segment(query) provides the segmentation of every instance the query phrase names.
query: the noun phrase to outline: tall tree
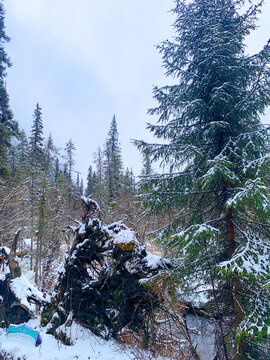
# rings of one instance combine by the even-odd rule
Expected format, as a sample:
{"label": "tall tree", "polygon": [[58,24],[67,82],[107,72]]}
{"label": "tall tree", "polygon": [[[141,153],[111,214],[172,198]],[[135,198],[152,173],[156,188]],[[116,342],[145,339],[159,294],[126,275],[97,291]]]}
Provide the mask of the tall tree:
{"label": "tall tree", "polygon": [[60,173],[60,169],[59,158],[57,157],[55,161],[55,168],[54,179],[56,183],[58,176],[59,178]]}
{"label": "tall tree", "polygon": [[103,152],[99,146],[98,148],[94,154],[94,162],[96,166],[96,172],[94,172],[93,176],[96,181],[95,184],[96,184],[95,189],[95,198],[98,202],[100,206],[103,206],[104,202],[105,185],[104,182],[104,169]]}
{"label": "tall tree", "polygon": [[66,144],[65,148],[66,156],[65,155],[67,162],[66,161],[67,171],[67,180],[68,178],[67,188],[69,209],[70,211],[73,204],[72,202],[73,194],[73,187],[72,174],[74,167],[75,161],[74,159],[75,153],[74,153],[76,149],[72,139],[69,139]]}
{"label": "tall tree", "polygon": [[36,241],[35,260],[35,282],[40,285],[43,272],[43,268],[44,258],[47,254],[50,243],[50,228],[54,222],[54,220],[50,218],[50,214],[54,209],[54,204],[50,204],[50,195],[55,192],[54,185],[54,159],[56,151],[51,134],[50,134],[44,147],[41,161],[42,167],[37,184],[38,193],[36,217],[35,234]]}
{"label": "tall tree", "polygon": [[57,150],[54,144],[52,137],[52,135],[50,134],[45,144],[44,151],[44,170],[47,176],[50,177],[50,178],[52,181],[55,175],[55,170],[58,165],[59,168],[59,162],[57,166],[56,163],[56,158]]}
{"label": "tall tree", "polygon": [[9,98],[6,89],[5,81],[6,75],[6,69],[12,65],[4,48],[4,44],[8,42],[10,38],[5,34],[4,13],[4,9],[3,4],[4,3],[0,2],[0,177],[4,177],[8,172],[6,161],[7,161],[7,149],[10,145],[11,136],[16,132],[17,128],[17,124],[14,120],[12,111],[10,109],[9,102]]}
{"label": "tall tree", "polygon": [[31,132],[30,140],[31,152],[31,156],[32,166],[36,167],[40,167],[40,166],[44,160],[43,156],[44,154],[44,150],[43,148],[44,144],[43,131],[42,110],[38,103],[37,102],[33,117],[34,119]]}
{"label": "tall tree", "polygon": [[69,139],[66,144],[65,148],[67,164],[67,174],[71,182],[72,176],[72,174],[75,162],[74,157],[74,153],[76,149],[74,144],[72,140],[73,139]]}
{"label": "tall tree", "polygon": [[142,176],[150,176],[153,174],[152,163],[151,165],[151,160],[150,156],[148,152],[145,152],[143,155],[143,165],[141,173]]}
{"label": "tall tree", "polygon": [[[270,49],[269,41],[259,53],[251,56],[245,55],[244,39],[255,27],[256,18],[261,9],[262,1],[244,10],[245,0],[177,0],[174,11],[176,18],[174,26],[176,33],[175,42],[165,41],[159,48],[162,53],[166,74],[175,78],[175,84],[154,89],[154,97],[160,104],[149,113],[159,115],[159,124],[147,125],[157,138],[162,139],[167,143],[148,144],[142,141],[136,143],[143,152],[148,151],[153,160],[160,160],[169,169],[168,174],[149,176],[148,186],[150,190],[144,197],[156,212],[171,208],[175,214],[173,221],[161,230],[158,236],[183,258],[183,265],[179,269],[178,276],[183,288],[200,284],[206,287],[213,287],[208,297],[216,304],[218,321],[218,357],[228,359],[256,359],[253,340],[261,339],[269,334],[270,317],[269,268],[270,253],[269,234],[270,225],[267,221],[270,211],[268,198],[269,190],[269,139],[267,131],[260,122],[260,116],[270,103]],[[237,346],[232,346],[237,338]]]}
{"label": "tall tree", "polygon": [[[43,183],[43,178],[42,169],[44,172],[44,147],[43,128],[42,113],[41,108],[37,102],[34,112],[33,117],[33,121],[30,138],[29,145],[30,143],[30,149],[29,153],[30,157],[30,177],[29,190],[30,198],[29,196],[30,208],[30,235],[31,239],[30,258],[30,269],[32,270],[33,266],[34,248],[34,240],[37,240],[36,235],[37,228],[36,227],[36,219],[38,215],[39,211],[39,206],[40,202],[39,195],[41,193],[40,189]],[[37,267],[35,267],[36,273],[37,277]]]}
{"label": "tall tree", "polygon": [[120,183],[122,172],[123,165],[122,164],[121,151],[118,137],[119,137],[117,128],[117,124],[115,115],[114,114],[111,124],[107,139],[106,141],[104,155],[105,153],[105,174],[108,192],[109,203],[112,202],[116,197],[119,192],[120,188]]}
{"label": "tall tree", "polygon": [[94,193],[94,185],[95,187],[93,172],[91,164],[88,169],[87,182],[87,183],[85,191],[85,195],[88,196]]}
{"label": "tall tree", "polygon": [[25,177],[29,176],[29,165],[30,165],[28,161],[29,157],[29,146],[27,137],[24,131],[23,130],[19,132],[18,137],[19,142],[17,147],[18,157],[18,164],[17,175],[19,179]]}

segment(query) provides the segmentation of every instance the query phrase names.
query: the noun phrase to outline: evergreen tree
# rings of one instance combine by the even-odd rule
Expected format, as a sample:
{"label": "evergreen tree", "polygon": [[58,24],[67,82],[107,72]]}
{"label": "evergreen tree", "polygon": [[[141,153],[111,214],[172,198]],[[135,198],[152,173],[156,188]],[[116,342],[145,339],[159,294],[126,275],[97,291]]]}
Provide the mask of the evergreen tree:
{"label": "evergreen tree", "polygon": [[77,172],[76,186],[79,188],[80,186],[80,179],[79,172]]}
{"label": "evergreen tree", "polygon": [[96,171],[93,175],[95,187],[95,199],[100,204],[98,205],[103,206],[104,202],[105,184],[104,177],[104,168],[103,153],[100,147],[98,147],[98,148],[94,154],[94,162],[96,166]]}
{"label": "evergreen tree", "polygon": [[4,49],[4,44],[9,41],[9,37],[5,34],[4,15],[4,9],[3,4],[4,3],[0,2],[0,177],[4,177],[8,174],[7,163],[7,150],[10,145],[11,135],[16,134],[17,128],[17,123],[14,121],[12,113],[9,106],[9,98],[6,89],[5,81],[6,73],[6,69],[12,65]]}
{"label": "evergreen tree", "polygon": [[78,209],[79,211],[80,207],[78,204],[80,204],[80,199],[83,194],[83,179],[80,179],[80,174],[81,173],[77,172],[77,176],[76,183],[74,187],[74,199],[75,203],[74,204],[74,208]]}
{"label": "evergreen tree", "polygon": [[55,182],[56,182],[60,174],[60,168],[59,159],[57,156],[55,163],[55,173],[54,178]]}
{"label": "evergreen tree", "polygon": [[12,142],[9,148],[8,153],[8,162],[7,162],[9,173],[9,180],[16,183],[18,181],[20,181],[27,177],[29,172],[29,161],[28,157],[29,153],[28,142],[26,135],[24,131],[18,131],[17,138],[13,137]]}
{"label": "evergreen tree", "polygon": [[[55,156],[57,154],[57,150],[54,144],[52,137],[52,135],[50,134],[46,142],[44,150],[44,170],[48,177],[50,177],[51,181],[54,178],[55,174],[56,161]],[[59,162],[58,165],[59,167]]]}
{"label": "evergreen tree", "polygon": [[109,203],[111,203],[116,197],[119,192],[121,184],[120,183],[122,172],[123,165],[122,164],[121,151],[119,142],[118,138],[118,134],[116,118],[114,114],[111,124],[107,139],[106,141],[104,154],[105,156],[105,175],[108,194]]}
{"label": "evergreen tree", "polygon": [[67,161],[66,166],[67,185],[68,206],[70,212],[72,210],[71,209],[74,204],[73,200],[75,195],[74,190],[74,188],[72,178],[72,174],[74,167],[75,162],[74,157],[74,152],[76,149],[72,139],[69,139],[67,143],[65,148],[66,156],[65,156]]}
{"label": "evergreen tree", "polygon": [[47,201],[49,190],[49,184],[46,177],[44,176],[41,186],[39,188],[38,204],[37,209],[36,225],[35,238],[36,242],[35,257],[35,281],[38,285],[41,278],[42,274],[42,261],[45,248],[47,251],[46,240],[46,228],[48,227],[47,220],[47,216],[48,206]]}
{"label": "evergreen tree", "polygon": [[87,183],[85,191],[85,196],[89,196],[94,193],[94,176],[92,168],[92,167],[90,164],[88,171],[87,179]]}
{"label": "evergreen tree", "polygon": [[125,172],[122,176],[121,182],[122,186],[122,192],[129,193],[135,193],[135,178],[132,169],[130,169],[126,168]]}
{"label": "evergreen tree", "polygon": [[73,139],[69,139],[67,143],[66,144],[65,150],[66,154],[67,166],[67,175],[71,183],[72,179],[72,175],[73,169],[75,163],[74,156],[74,152],[76,149],[74,144],[72,140]]}
{"label": "evergreen tree", "polygon": [[17,146],[13,144],[9,147],[8,153],[7,162],[8,169],[10,174],[10,177],[13,181],[16,177],[16,175],[18,162]]}
{"label": "evergreen tree", "polygon": [[84,185],[83,178],[81,178],[80,183],[80,195],[81,197],[84,193]]}
{"label": "evergreen tree", "polygon": [[[29,143],[30,147],[29,156],[30,154],[30,171],[29,194],[30,220],[30,235],[31,239],[30,258],[30,269],[33,270],[34,246],[34,241],[37,241],[36,234],[37,229],[36,222],[39,213],[40,203],[39,194],[42,193],[43,186],[44,180],[44,174],[41,172],[44,171],[44,150],[43,125],[41,108],[37,102],[34,112],[33,117],[33,123],[31,131],[30,139]],[[37,277],[37,264],[35,267],[35,274]],[[36,252],[36,264],[37,262],[37,254]]]}
{"label": "evergreen tree", "polygon": [[[165,41],[159,48],[162,53],[167,75],[175,77],[175,84],[154,89],[154,97],[160,104],[149,113],[159,115],[159,124],[147,125],[157,138],[165,140],[165,144],[148,144],[142,141],[136,142],[141,151],[148,152],[153,160],[160,160],[169,169],[168,174],[150,176],[148,182],[149,192],[143,196],[155,212],[170,208],[175,214],[173,221],[163,228],[158,236],[183,258],[183,264],[178,269],[178,277],[183,289],[201,285],[207,288],[211,285],[209,300],[215,304],[219,327],[217,333],[218,358],[232,359],[256,359],[254,340],[260,340],[270,334],[270,307],[269,278],[270,270],[269,219],[270,209],[268,197],[269,175],[269,138],[266,130],[260,122],[260,116],[270,103],[270,83],[269,74],[270,48],[269,43],[257,54],[250,56],[245,55],[244,39],[255,27],[255,21],[263,1],[243,11],[244,0],[177,0],[174,11],[176,18],[174,26],[176,33],[175,42]],[[233,346],[236,337],[238,347]]]}
{"label": "evergreen tree", "polygon": [[37,168],[40,167],[44,160],[43,155],[44,155],[43,146],[44,146],[43,129],[42,115],[41,108],[37,102],[33,117],[34,119],[31,132],[30,140],[31,154],[31,158],[32,166]]}
{"label": "evergreen tree", "polygon": [[150,156],[148,152],[144,152],[146,153],[143,153],[143,167],[141,173],[142,176],[151,176],[153,174],[153,170],[152,168]]}
{"label": "evergreen tree", "polygon": [[24,131],[25,130],[23,130],[19,132],[18,137],[19,143],[17,147],[18,155],[18,168],[17,172],[19,178],[27,177],[29,174],[29,164],[28,160],[29,152],[29,145],[27,137]]}

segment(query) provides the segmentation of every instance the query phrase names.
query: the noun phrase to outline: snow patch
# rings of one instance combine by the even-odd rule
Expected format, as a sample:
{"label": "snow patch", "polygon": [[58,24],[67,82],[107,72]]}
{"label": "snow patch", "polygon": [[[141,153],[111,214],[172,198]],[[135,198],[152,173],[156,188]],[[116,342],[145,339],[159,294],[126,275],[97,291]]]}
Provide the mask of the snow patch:
{"label": "snow patch", "polygon": [[[6,336],[6,330],[0,328],[0,346],[1,350],[11,354],[15,357],[23,358],[24,355],[26,359],[33,360],[33,359],[46,360],[89,360],[129,360],[134,359],[134,356],[130,350],[125,351],[113,340],[108,341],[102,340],[93,335],[90,330],[85,329],[73,321],[72,325],[67,329],[67,334],[71,339],[74,345],[70,346],[65,346],[55,339],[52,335],[46,334],[46,328],[40,328],[40,323],[39,319],[29,320],[28,324],[36,330],[40,331],[42,338],[42,344],[38,347],[36,347],[31,344],[23,342],[19,343],[19,344],[12,339]],[[162,358],[157,357],[156,360],[160,359],[161,360]],[[149,355],[146,354],[147,359]]]}
{"label": "snow patch", "polygon": [[147,251],[147,256],[146,254],[145,260],[146,266],[154,270],[154,269],[163,268],[172,263],[167,259],[164,258],[157,255],[152,254]]}
{"label": "snow patch", "polygon": [[134,231],[133,231],[129,229],[127,230],[121,230],[115,237],[113,242],[115,243],[113,244],[127,244],[132,242],[132,243],[140,245],[137,239],[136,238]]}
{"label": "snow patch", "polygon": [[46,302],[50,302],[50,296],[45,294],[44,294],[34,287],[26,278],[22,276],[23,277],[16,278],[10,281],[10,287],[15,296],[20,300],[21,304],[25,306],[32,312],[33,312],[35,308],[34,304],[31,304],[28,300],[29,296],[39,301]]}

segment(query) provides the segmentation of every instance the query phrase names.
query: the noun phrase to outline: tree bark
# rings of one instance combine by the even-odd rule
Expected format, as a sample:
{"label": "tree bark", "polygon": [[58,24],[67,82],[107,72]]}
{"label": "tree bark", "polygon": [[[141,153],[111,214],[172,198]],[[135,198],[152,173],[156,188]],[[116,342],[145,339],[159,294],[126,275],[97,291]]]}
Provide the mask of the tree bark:
{"label": "tree bark", "polygon": [[22,229],[19,229],[16,233],[12,244],[11,249],[9,256],[9,266],[12,279],[16,278],[21,276],[21,267],[20,267],[17,259],[16,258],[16,253],[18,240]]}
{"label": "tree bark", "polygon": [[[244,313],[241,306],[241,284],[238,273],[236,270],[231,277],[231,286],[233,294],[233,308],[235,313],[235,317],[233,325],[236,329],[244,319]],[[226,229],[227,251],[227,256],[229,260],[232,259],[236,249],[235,232],[235,226],[233,220],[233,208],[231,207],[227,210],[226,219]],[[235,360],[243,359],[245,345],[245,341],[242,339],[239,345],[238,352],[234,357]],[[230,184],[226,183],[223,185],[224,193],[224,200],[228,199],[227,198],[227,190]]]}

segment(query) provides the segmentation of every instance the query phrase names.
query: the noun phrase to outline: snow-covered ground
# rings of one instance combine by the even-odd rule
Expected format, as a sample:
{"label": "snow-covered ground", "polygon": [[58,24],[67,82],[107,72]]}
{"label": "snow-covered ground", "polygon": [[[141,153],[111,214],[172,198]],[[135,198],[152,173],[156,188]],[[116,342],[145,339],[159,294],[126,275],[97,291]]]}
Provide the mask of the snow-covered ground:
{"label": "snow-covered ground", "polygon": [[[16,357],[20,357],[21,359],[25,356],[26,360],[100,360],[126,360],[137,359],[130,350],[124,350],[113,340],[106,341],[96,337],[88,330],[83,328],[74,322],[68,333],[75,345],[70,346],[66,346],[55,339],[52,335],[46,334],[46,328],[40,328],[39,323],[39,319],[29,320],[28,324],[40,332],[42,337],[42,345],[35,347],[31,338],[28,339],[22,336],[13,334],[7,336],[7,331],[3,329],[0,329],[0,347],[1,351],[9,353]],[[149,355],[144,358],[151,359]]]}
{"label": "snow-covered ground", "polygon": [[[42,339],[41,346],[35,347],[33,339],[29,336],[13,334],[7,335],[7,329],[0,329],[0,350],[13,355],[15,359],[19,358],[29,360],[135,360],[141,358],[136,356],[136,350],[124,349],[113,340],[106,341],[101,339],[94,335],[91,331],[84,328],[74,322],[67,332],[73,342],[73,346],[64,346],[61,342],[56,340],[52,335],[46,334],[46,328],[40,328],[40,318],[29,320],[28,325],[29,325],[40,332]],[[214,347],[213,327],[210,321],[203,319],[199,319],[194,316],[188,316],[187,322],[190,328],[196,329],[197,335],[193,334],[192,336],[194,343],[201,360],[212,360],[215,354]],[[161,360],[167,360],[164,358],[152,356],[149,352],[145,352],[144,359]]]}
{"label": "snow-covered ground", "polygon": [[[13,355],[15,359],[19,358],[29,360],[122,360],[135,360],[142,357],[136,357],[136,350],[124,349],[113,340],[106,341],[101,339],[94,335],[91,331],[84,328],[74,322],[67,332],[73,342],[73,346],[64,346],[61,342],[56,340],[52,335],[46,334],[46,328],[40,327],[40,318],[29,320],[28,325],[40,332],[42,339],[41,346],[35,347],[33,339],[29,336],[13,334],[7,335],[7,329],[0,329],[0,350]],[[201,360],[212,360],[215,354],[214,347],[214,341],[213,326],[209,320],[199,318],[189,315],[187,320],[188,324],[191,329],[196,329],[196,332],[192,334],[192,339],[197,350]],[[152,356],[149,352],[145,352],[144,359],[161,360],[166,360],[165,358]]]}
{"label": "snow-covered ground", "polygon": [[[7,329],[0,329],[0,352],[11,354],[15,359],[19,358],[29,360],[99,360],[136,360],[140,359],[165,360],[165,358],[155,357],[148,352],[142,353],[142,349],[137,357],[136,354],[136,349],[124,349],[116,342],[112,340],[108,341],[103,340],[97,337],[90,331],[73,322],[72,326],[65,331],[72,341],[73,346],[66,346],[52,336],[46,333],[46,328],[40,327],[40,318],[29,320],[28,325],[40,332],[42,339],[42,344],[36,348],[34,345],[34,340],[28,336],[11,334],[7,336]],[[212,360],[215,354],[214,347],[215,340],[213,323],[209,320],[187,315],[187,324],[192,329],[191,336],[194,345],[197,349],[201,360]],[[36,298],[45,301],[49,301],[49,296],[46,296],[32,286],[34,282],[34,272],[29,270],[29,258],[23,258],[20,262],[23,275],[19,278],[12,280],[11,287],[16,297],[35,315],[35,307],[26,300],[30,293]],[[141,246],[134,237],[134,233],[127,230],[122,230],[113,240],[117,243],[126,243],[135,242],[139,248]],[[147,251],[147,255],[145,259],[146,265],[151,268],[155,269],[162,265],[166,265],[166,260],[158,255],[154,255]],[[5,273],[9,271],[7,266],[5,271],[1,272],[0,276],[5,277]],[[205,297],[200,296],[200,302]],[[202,295],[205,293],[198,291]]]}

